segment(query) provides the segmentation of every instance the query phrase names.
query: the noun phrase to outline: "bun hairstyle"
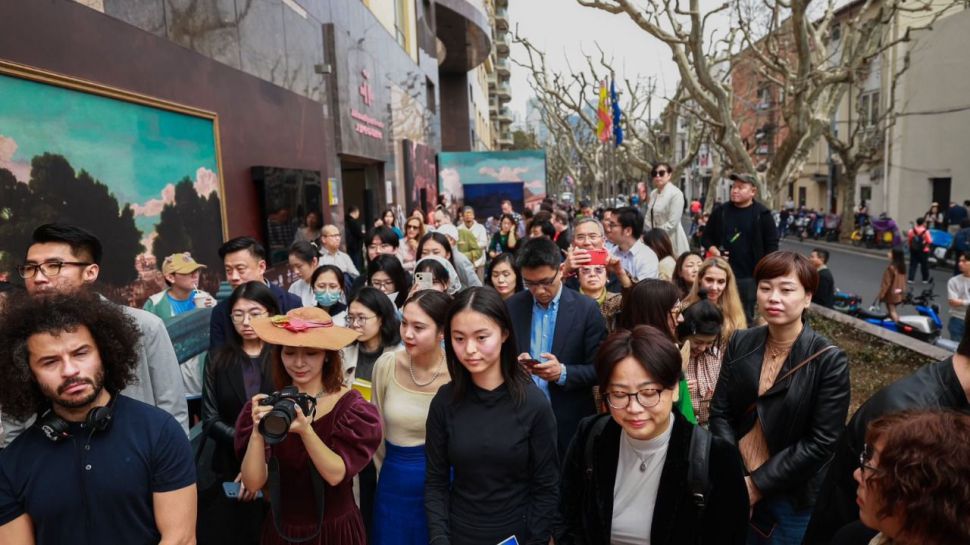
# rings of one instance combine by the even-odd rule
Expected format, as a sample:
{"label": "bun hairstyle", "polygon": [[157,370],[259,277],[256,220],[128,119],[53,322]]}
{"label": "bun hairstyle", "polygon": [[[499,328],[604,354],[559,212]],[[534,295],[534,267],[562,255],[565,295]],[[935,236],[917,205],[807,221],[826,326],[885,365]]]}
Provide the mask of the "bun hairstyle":
{"label": "bun hairstyle", "polygon": [[682,311],[683,322],[677,325],[677,332],[678,338],[683,340],[695,335],[716,336],[715,344],[720,344],[724,320],[723,314],[717,306],[706,298],[706,295],[703,290],[699,294],[701,299]]}

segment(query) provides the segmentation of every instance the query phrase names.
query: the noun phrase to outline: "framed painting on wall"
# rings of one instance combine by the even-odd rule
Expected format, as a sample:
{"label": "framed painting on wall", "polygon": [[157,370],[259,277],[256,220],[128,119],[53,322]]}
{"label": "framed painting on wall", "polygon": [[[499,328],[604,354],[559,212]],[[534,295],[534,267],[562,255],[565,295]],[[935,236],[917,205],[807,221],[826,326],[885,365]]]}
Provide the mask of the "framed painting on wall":
{"label": "framed painting on wall", "polygon": [[41,224],[58,221],[84,227],[98,236],[105,248],[99,278],[101,292],[119,302],[140,306],[146,297],[164,288],[159,268],[165,256],[179,252],[190,252],[197,261],[209,266],[203,277],[204,287],[214,289],[223,268],[216,251],[226,236],[224,189],[221,170],[218,117],[213,113],[107,86],[0,60],[0,185],[0,273],[10,274],[25,256],[33,230]]}

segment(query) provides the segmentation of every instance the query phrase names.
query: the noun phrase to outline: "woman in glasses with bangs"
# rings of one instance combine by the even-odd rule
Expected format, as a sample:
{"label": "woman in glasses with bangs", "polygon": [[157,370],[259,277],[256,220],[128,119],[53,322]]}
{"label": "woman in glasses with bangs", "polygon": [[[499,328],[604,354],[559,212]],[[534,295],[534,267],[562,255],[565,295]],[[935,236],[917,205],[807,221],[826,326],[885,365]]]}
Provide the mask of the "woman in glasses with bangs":
{"label": "woman in glasses with bangs", "polygon": [[668,235],[671,241],[675,257],[690,250],[689,243],[681,221],[685,206],[685,199],[683,193],[674,183],[670,183],[673,172],[668,162],[657,163],[651,173],[654,188],[650,194],[650,207],[646,214],[646,223],[652,229],[661,229]]}
{"label": "woman in glasses with bangs", "polygon": [[736,450],[728,443],[716,438],[711,441],[706,474],[700,480],[706,483],[702,507],[692,494],[688,481],[691,445],[696,428],[673,408],[681,370],[681,352],[667,334],[651,326],[640,325],[630,330],[619,330],[605,340],[596,355],[596,374],[608,413],[587,418],[582,421],[567,453],[562,471],[561,504],[562,533],[555,540],[557,544],[624,545],[708,544],[739,545],[745,543],[748,508],[742,465]]}
{"label": "woman in glasses with bangs", "polygon": [[214,441],[210,468],[216,476],[213,486],[200,491],[197,536],[201,543],[228,543],[257,544],[264,513],[263,501],[255,501],[257,492],[242,486],[238,498],[230,499],[223,495],[222,482],[241,482],[241,464],[235,453],[234,444],[237,416],[251,397],[259,393],[268,394],[275,390],[269,360],[272,346],[260,339],[251,325],[254,319],[279,314],[277,299],[264,283],[255,281],[242,284],[233,291],[228,302],[233,329],[228,334],[224,345],[210,352],[204,370],[202,421],[204,437],[203,441]]}

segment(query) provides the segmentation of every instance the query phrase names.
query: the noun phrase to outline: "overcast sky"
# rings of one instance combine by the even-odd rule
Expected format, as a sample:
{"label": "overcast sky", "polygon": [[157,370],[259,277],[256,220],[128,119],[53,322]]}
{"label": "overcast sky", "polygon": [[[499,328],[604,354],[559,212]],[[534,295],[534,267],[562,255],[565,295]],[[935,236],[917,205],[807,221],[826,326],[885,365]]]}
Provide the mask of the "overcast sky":
{"label": "overcast sky", "polygon": [[[637,74],[657,77],[658,93],[663,89],[673,92],[679,78],[667,46],[645,33],[624,15],[614,15],[595,9],[581,6],[574,0],[510,0],[509,5],[510,31],[517,31],[546,53],[549,70],[565,72],[567,55],[575,69],[585,67],[583,52],[597,54],[595,42],[609,55],[613,56],[618,78],[629,77],[633,79]],[[527,79],[528,71],[513,64],[511,71],[512,100],[510,106],[524,122],[527,100],[533,95]],[[524,49],[512,43],[512,59],[524,60]]]}

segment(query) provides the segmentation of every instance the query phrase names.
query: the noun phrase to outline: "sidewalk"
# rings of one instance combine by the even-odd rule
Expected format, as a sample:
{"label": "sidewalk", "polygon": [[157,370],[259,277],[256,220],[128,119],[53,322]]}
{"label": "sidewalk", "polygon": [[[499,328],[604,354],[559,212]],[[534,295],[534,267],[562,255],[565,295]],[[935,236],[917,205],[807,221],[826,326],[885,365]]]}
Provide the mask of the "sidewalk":
{"label": "sidewalk", "polygon": [[836,242],[830,242],[822,240],[815,240],[810,238],[806,238],[799,242],[797,236],[790,235],[780,240],[789,242],[802,244],[810,246],[833,250],[837,250],[869,255],[876,257],[885,258],[889,250],[888,248],[867,248],[863,245],[857,246],[848,243]]}

